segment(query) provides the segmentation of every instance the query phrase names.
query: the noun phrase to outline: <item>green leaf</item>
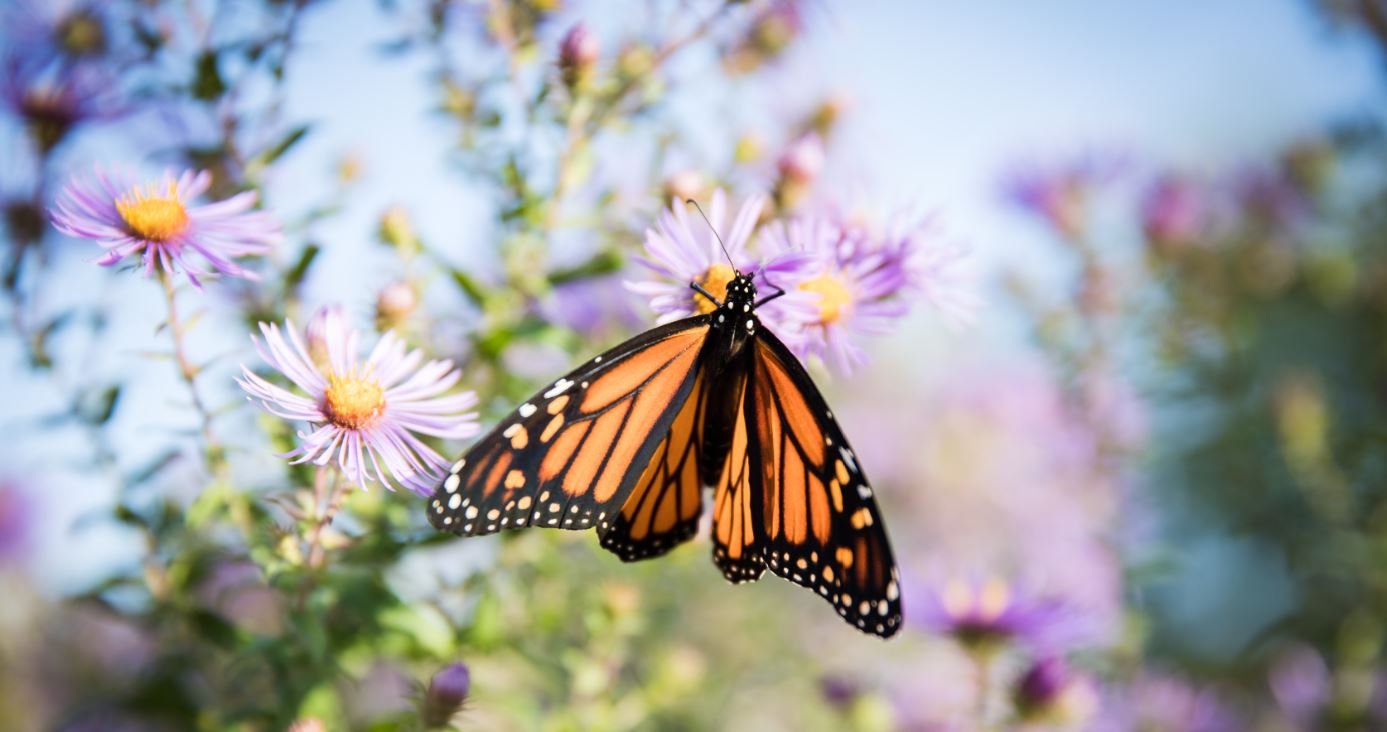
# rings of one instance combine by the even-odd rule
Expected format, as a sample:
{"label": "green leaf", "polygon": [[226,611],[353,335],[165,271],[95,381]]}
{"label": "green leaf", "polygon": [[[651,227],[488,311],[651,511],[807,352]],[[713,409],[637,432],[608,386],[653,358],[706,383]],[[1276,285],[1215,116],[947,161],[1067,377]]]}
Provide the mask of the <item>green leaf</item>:
{"label": "green leaf", "polygon": [[247,175],[253,175],[257,172],[272,164],[286,153],[290,149],[307,135],[311,126],[304,124],[292,129],[279,141],[261,152],[250,160],[247,165]]}
{"label": "green leaf", "polygon": [[559,284],[613,273],[619,271],[625,263],[624,258],[618,250],[604,250],[585,262],[574,267],[555,271],[550,276],[550,281],[555,284]]}
{"label": "green leaf", "polygon": [[451,269],[450,271],[452,278],[466,297],[474,303],[480,306],[486,301],[486,292],[483,286],[468,274],[458,269]]}
{"label": "green leaf", "polygon": [[215,100],[225,93],[227,88],[218,68],[216,51],[207,48],[199,57],[196,63],[196,72],[191,88],[192,95],[198,99],[208,101]]}
{"label": "green leaf", "polygon": [[285,274],[285,284],[287,288],[294,288],[302,283],[312,265],[321,251],[321,247],[314,243],[309,243],[304,249],[295,263]]}

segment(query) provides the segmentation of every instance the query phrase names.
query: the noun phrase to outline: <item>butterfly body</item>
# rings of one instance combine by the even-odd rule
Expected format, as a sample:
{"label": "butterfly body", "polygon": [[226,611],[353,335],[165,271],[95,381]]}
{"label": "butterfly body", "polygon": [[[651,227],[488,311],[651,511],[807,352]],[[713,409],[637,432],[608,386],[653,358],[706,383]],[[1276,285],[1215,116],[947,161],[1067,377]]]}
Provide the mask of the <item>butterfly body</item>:
{"label": "butterfly body", "polygon": [[714,307],[708,312],[659,326],[588,361],[526,401],[460,458],[429,502],[428,516],[436,529],[470,536],[526,526],[577,529],[597,527],[602,546],[628,562],[660,556],[696,534],[706,495],[711,494],[713,559],[730,582],[755,581],[768,569],[825,597],[850,624],[886,638],[898,631],[901,619],[897,570],[870,489],[845,438],[803,367],[773,333],[763,329],[755,311],[760,302],[751,276],[737,273],[721,298],[691,284]]}

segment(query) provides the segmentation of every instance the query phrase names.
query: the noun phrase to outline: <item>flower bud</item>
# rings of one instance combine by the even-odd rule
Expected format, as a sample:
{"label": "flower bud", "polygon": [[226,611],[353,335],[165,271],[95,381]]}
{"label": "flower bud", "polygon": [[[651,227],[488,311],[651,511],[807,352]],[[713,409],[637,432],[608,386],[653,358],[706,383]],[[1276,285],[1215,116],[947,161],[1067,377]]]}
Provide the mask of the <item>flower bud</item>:
{"label": "flower bud", "polygon": [[450,665],[437,672],[432,678],[423,699],[419,717],[426,727],[437,728],[446,726],[460,709],[467,698],[470,690],[470,672],[465,664],[459,662]]}
{"label": "flower bud", "polygon": [[412,284],[402,280],[393,282],[383,288],[378,295],[376,307],[377,324],[383,331],[399,324],[414,310],[418,303],[418,297]]}
{"label": "flower bud", "polygon": [[107,40],[106,31],[101,18],[88,10],[83,9],[73,12],[60,20],[54,28],[54,37],[63,51],[73,58],[103,55],[107,48]]}
{"label": "flower bud", "polygon": [[559,65],[565,82],[571,90],[584,86],[590,81],[593,70],[600,56],[600,46],[597,39],[584,24],[580,23],[571,28],[563,38],[560,46]]}
{"label": "flower bud", "polygon": [[327,732],[327,726],[319,719],[311,717],[306,717],[295,721],[287,728],[287,732]]}
{"label": "flower bud", "polygon": [[700,200],[707,194],[708,188],[707,180],[701,172],[693,169],[687,169],[673,174],[666,178],[664,184],[665,199],[675,199],[679,201],[694,200]]}
{"label": "flower bud", "polygon": [[783,152],[777,163],[780,174],[785,178],[801,184],[810,184],[817,178],[825,163],[825,152],[822,138],[817,133],[809,133],[794,140]]}
{"label": "flower bud", "polygon": [[1019,714],[1028,721],[1058,726],[1081,726],[1091,718],[1096,708],[1096,694],[1090,683],[1085,679],[1072,673],[1061,659],[1054,657],[1045,657],[1033,664],[1018,681],[1013,692],[1013,700]]}
{"label": "flower bud", "polygon": [[1168,254],[1196,243],[1206,232],[1207,208],[1198,189],[1188,181],[1169,176],[1157,181],[1144,200],[1142,208],[1142,218],[1143,228],[1150,245],[1157,254]]}
{"label": "flower bud", "polygon": [[378,235],[384,243],[394,246],[403,254],[411,254],[418,249],[418,241],[407,211],[400,205],[389,207],[382,215],[378,229]]}

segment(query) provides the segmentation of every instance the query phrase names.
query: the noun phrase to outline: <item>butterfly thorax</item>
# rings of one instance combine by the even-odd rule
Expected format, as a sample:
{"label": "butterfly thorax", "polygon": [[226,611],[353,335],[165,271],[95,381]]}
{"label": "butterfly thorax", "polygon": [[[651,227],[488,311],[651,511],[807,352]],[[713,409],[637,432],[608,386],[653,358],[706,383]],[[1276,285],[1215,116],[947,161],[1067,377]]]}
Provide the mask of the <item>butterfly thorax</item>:
{"label": "butterfly thorax", "polygon": [[752,276],[738,272],[732,281],[728,283],[723,299],[714,312],[708,314],[711,330],[707,356],[716,372],[734,361],[752,339],[761,325],[755,313],[757,291]]}

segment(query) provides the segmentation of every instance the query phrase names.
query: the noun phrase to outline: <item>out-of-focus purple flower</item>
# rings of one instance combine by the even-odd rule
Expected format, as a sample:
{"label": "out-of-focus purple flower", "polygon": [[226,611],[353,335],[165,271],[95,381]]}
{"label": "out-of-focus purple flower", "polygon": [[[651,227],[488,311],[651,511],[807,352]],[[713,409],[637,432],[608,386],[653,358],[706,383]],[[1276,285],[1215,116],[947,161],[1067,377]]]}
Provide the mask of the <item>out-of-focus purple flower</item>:
{"label": "out-of-focus purple flower", "polygon": [[[140,184],[123,175],[109,176],[98,168],[90,179],[75,178],[65,186],[53,214],[54,226],[67,235],[94,240],[108,251],[97,263],[110,267],[133,255],[139,257],[147,277],[159,269],[173,275],[180,267],[194,285],[201,287],[198,277],[214,272],[254,280],[259,276],[233,261],[237,257],[263,254],[280,240],[280,227],[267,212],[249,210],[256,204],[257,194],[250,190],[219,202],[191,207],[188,202],[206,191],[211,183],[211,173],[187,171],[175,178],[170,170],[160,181]],[[207,269],[197,261],[199,257],[211,267]]]}
{"label": "out-of-focus purple flower", "polygon": [[299,432],[300,446],[282,457],[293,458],[293,464],[311,462],[322,467],[335,459],[344,476],[364,488],[367,482],[379,481],[389,489],[395,489],[387,475],[423,496],[431,493],[449,462],[415,434],[460,440],[478,433],[477,413],[464,411],[478,403],[473,391],[443,396],[462,376],[449,360],[424,361],[422,350],[407,351],[404,342],[392,332],[385,332],[364,362],[358,361],[358,335],[337,312],[329,311],[324,316],[323,334],[327,351],[327,364],[315,363],[291,322],[282,332],[276,324],[260,324],[263,341],[253,338],[261,357],[307,395],[298,394],[275,385],[244,367],[238,384],[267,411],[284,419],[311,423],[312,432]]}
{"label": "out-of-focus purple flower", "polygon": [[556,285],[539,306],[539,313],[546,320],[588,335],[600,334],[615,326],[620,333],[643,328],[649,320],[638,311],[638,302],[623,286],[617,277],[609,276],[576,280]]}
{"label": "out-of-focus purple flower", "polygon": [[1249,168],[1235,176],[1232,184],[1236,200],[1247,214],[1275,228],[1293,228],[1303,223],[1312,212],[1313,204],[1306,192],[1281,170],[1262,168]]}
{"label": "out-of-focus purple flower", "polygon": [[1144,230],[1148,240],[1157,253],[1170,253],[1197,243],[1208,234],[1211,208],[1207,200],[1208,192],[1189,179],[1175,175],[1165,175],[1158,179],[1146,194],[1142,204],[1141,216]]}
{"label": "out-of-focus purple flower", "polygon": [[559,65],[566,83],[572,88],[584,83],[591,77],[591,73],[600,56],[601,50],[597,37],[582,23],[578,23],[567,32],[561,41],[559,53]]}
{"label": "out-of-focus purple flower", "polygon": [[11,482],[0,479],[0,565],[23,559],[28,547],[31,517],[27,497]]}
{"label": "out-of-focus purple flower", "polygon": [[844,710],[850,707],[861,695],[863,690],[860,684],[846,677],[838,675],[829,675],[820,679],[819,685],[820,691],[825,701],[831,706],[840,710]]}
{"label": "out-of-focus purple flower", "polygon": [[1332,679],[1330,671],[1322,656],[1314,649],[1308,646],[1296,646],[1281,654],[1270,670],[1267,682],[1281,712],[1297,729],[1309,731],[1317,728],[1331,700],[1332,690]]}
{"label": "out-of-focus purple flower", "polygon": [[1246,722],[1211,690],[1197,688],[1182,680],[1172,677],[1146,672],[1125,686],[1110,689],[1102,704],[1102,712],[1092,728],[1096,732],[1129,732],[1133,730],[1178,730],[1182,732],[1240,732],[1247,729]]}
{"label": "out-of-focus purple flower", "polygon": [[20,58],[8,55],[0,64],[0,103],[7,112],[22,121],[41,153],[46,154],[58,146],[75,129],[83,123],[114,118],[124,111],[114,97],[115,83],[102,68],[94,64],[70,65],[45,60],[40,57]]}
{"label": "out-of-focus purple flower", "polygon": [[1040,217],[1064,236],[1074,236],[1082,232],[1086,224],[1088,198],[1094,188],[1109,182],[1121,172],[1124,164],[1119,157],[1109,154],[1093,153],[1061,165],[1024,164],[1016,167],[1004,179],[1003,192],[1011,202]]}
{"label": "out-of-focus purple flower", "polygon": [[229,561],[218,564],[197,588],[197,595],[201,603],[247,631],[260,636],[274,636],[282,631],[284,611],[283,597],[272,589],[258,566],[248,561]]}
{"label": "out-of-focus purple flower", "polygon": [[809,184],[816,180],[825,165],[826,157],[823,140],[817,133],[810,132],[795,139],[785,149],[778,160],[777,167],[782,177],[803,184]]}
{"label": "out-of-focus purple flower", "polygon": [[[758,268],[747,247],[765,203],[764,196],[753,196],[743,204],[730,228],[724,226],[728,207],[726,194],[716,189],[707,208],[708,224],[691,212],[685,201],[674,201],[668,210],[661,212],[655,229],[647,230],[645,242],[646,257],[636,259],[659,279],[625,283],[629,290],[650,299],[651,307],[661,314],[659,322],[666,322],[695,314],[712,312],[716,307],[688,285],[695,282],[719,299],[723,298],[736,270],[744,273],[755,272],[757,289],[768,295],[777,284],[788,289],[810,257],[797,252],[775,257]],[[812,309],[812,298],[792,292],[769,303],[758,311],[761,320],[784,338],[790,335],[782,330],[798,320],[786,315],[798,309],[802,318],[806,309]],[[727,250],[725,255],[714,230],[720,234]]]}
{"label": "out-of-focus purple flower", "polygon": [[13,0],[7,7],[0,10],[0,26],[4,32],[4,39],[17,53],[47,59],[59,54],[69,60],[89,59],[105,54],[110,44],[105,3],[64,0]]}
{"label": "out-of-focus purple flower", "polygon": [[1059,656],[1044,656],[1032,664],[1018,680],[1012,692],[1013,703],[1020,717],[1027,722],[1063,726],[1078,726],[1086,723],[1095,713],[1097,705],[1097,694],[1092,682],[1082,675],[1074,673]]}
{"label": "out-of-focus purple flower", "polygon": [[419,717],[426,727],[434,728],[446,726],[461,708],[470,693],[470,671],[465,664],[458,662],[445,667],[434,675],[424,696]]}
{"label": "out-of-focus purple flower", "polygon": [[1033,594],[1015,584],[998,579],[980,581],[951,578],[911,593],[917,596],[910,604],[915,609],[912,619],[918,627],[953,638],[971,650],[988,653],[1012,642],[1044,650],[1058,650],[1073,644],[1085,636],[1084,618],[1074,609],[1058,599]]}

